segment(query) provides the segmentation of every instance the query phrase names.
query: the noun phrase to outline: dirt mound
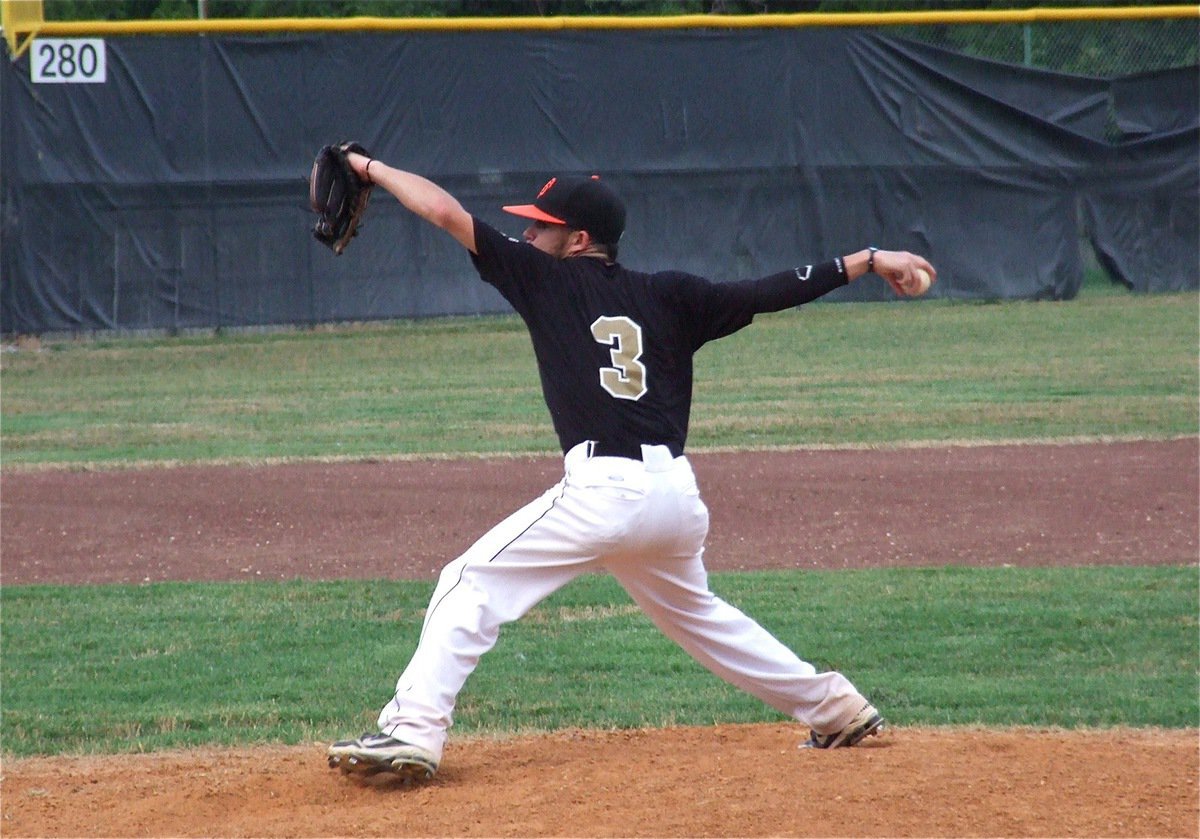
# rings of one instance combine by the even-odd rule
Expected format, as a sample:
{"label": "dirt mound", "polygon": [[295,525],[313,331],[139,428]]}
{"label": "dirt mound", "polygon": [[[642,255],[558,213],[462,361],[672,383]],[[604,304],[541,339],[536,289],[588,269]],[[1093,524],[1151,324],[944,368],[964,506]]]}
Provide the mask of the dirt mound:
{"label": "dirt mound", "polygon": [[455,740],[442,771],[431,783],[411,788],[357,781],[327,769],[321,745],[107,757],[32,759],[11,762],[4,766],[2,821],[4,836],[857,836],[1197,836],[1198,818],[1197,733],[1132,730],[1094,732],[897,729],[867,741],[859,748],[825,752],[797,749],[800,733],[794,725],[740,725],[625,732],[572,732],[498,740]]}

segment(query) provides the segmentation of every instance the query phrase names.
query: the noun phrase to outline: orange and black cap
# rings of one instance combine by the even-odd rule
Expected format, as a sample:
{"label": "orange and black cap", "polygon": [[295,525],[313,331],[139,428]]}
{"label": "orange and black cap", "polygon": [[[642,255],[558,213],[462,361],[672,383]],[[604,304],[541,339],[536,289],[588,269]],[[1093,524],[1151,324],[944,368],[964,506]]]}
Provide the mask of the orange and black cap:
{"label": "orange and black cap", "polygon": [[595,175],[590,178],[552,178],[545,184],[532,204],[503,206],[502,210],[518,216],[548,223],[565,225],[573,229],[586,230],[597,243],[617,245],[624,231],[626,211],[622,200]]}

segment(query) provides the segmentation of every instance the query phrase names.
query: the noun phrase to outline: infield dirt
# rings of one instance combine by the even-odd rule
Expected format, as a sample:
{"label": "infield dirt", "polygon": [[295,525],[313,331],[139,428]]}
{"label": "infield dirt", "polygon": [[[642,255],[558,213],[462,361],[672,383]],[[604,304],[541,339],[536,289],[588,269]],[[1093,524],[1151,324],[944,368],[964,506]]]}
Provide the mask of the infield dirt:
{"label": "infield dirt", "polygon": [[[1196,729],[1087,731],[891,729],[860,748],[830,752],[799,751],[799,726],[780,724],[628,731],[573,731],[499,739],[454,738],[435,781],[413,789],[357,782],[326,769],[322,744],[116,756],[5,760],[0,779],[0,833],[9,836],[1200,836],[1200,743]],[[1197,564],[1200,535],[1200,444],[1193,439],[1098,444],[692,454],[713,519],[706,560],[711,570],[957,565]],[[527,458],[173,468],[153,470],[6,472],[3,479],[2,584],[139,582],[169,580],[430,578],[493,522],[558,479],[557,458]]]}

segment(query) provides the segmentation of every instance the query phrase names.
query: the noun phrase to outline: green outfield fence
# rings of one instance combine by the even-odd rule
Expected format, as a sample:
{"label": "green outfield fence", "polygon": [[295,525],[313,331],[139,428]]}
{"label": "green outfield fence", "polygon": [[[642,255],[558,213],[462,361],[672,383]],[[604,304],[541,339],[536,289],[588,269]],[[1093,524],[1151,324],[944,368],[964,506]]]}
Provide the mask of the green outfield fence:
{"label": "green outfield fence", "polygon": [[[306,179],[315,149],[344,135],[445,185],[482,219],[505,229],[499,207],[543,184],[548,172],[602,171],[636,212],[621,253],[632,267],[670,267],[717,279],[766,274],[799,258],[851,252],[867,242],[926,253],[940,268],[932,299],[1073,299],[1084,280],[1105,276],[1137,293],[1200,287],[1200,206],[1196,157],[1200,5],[865,12],[491,17],[320,17],[46,20],[41,0],[0,0],[11,61],[0,71],[0,276],[0,334],[251,327],[507,312],[505,301],[478,280],[451,240],[437,237],[390,202],[378,202],[364,243],[336,261],[311,241]],[[108,15],[188,13],[188,4],[80,3]],[[829,296],[839,302],[892,299],[884,283],[872,280]],[[90,74],[73,51],[91,50]],[[280,2],[277,10],[331,7]],[[753,224],[729,224],[735,207]]]}

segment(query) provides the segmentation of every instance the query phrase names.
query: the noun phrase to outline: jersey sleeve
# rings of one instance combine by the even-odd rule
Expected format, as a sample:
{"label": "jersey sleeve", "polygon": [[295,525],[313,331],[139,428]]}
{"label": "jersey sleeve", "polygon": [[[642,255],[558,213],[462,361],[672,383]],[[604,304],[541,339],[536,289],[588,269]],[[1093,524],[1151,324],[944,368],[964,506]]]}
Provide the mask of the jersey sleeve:
{"label": "jersey sleeve", "polygon": [[696,350],[705,343],[731,334],[750,324],[756,314],[776,311],[805,304],[847,284],[848,280],[841,259],[814,265],[809,265],[755,279],[719,282],[684,274],[671,274],[672,295],[689,308],[688,318],[694,328],[693,346]]}
{"label": "jersey sleeve", "polygon": [[474,218],[476,252],[471,254],[471,259],[482,280],[495,287],[520,314],[528,311],[527,303],[534,288],[553,268],[554,258],[540,251],[527,243],[506,236],[478,218]]}
{"label": "jersey sleeve", "polygon": [[771,312],[806,304],[838,288],[847,285],[849,281],[841,258],[814,265],[808,265],[777,273],[753,280],[739,281],[731,285],[739,287],[737,291],[751,295],[754,301],[753,306],[756,313]]}

